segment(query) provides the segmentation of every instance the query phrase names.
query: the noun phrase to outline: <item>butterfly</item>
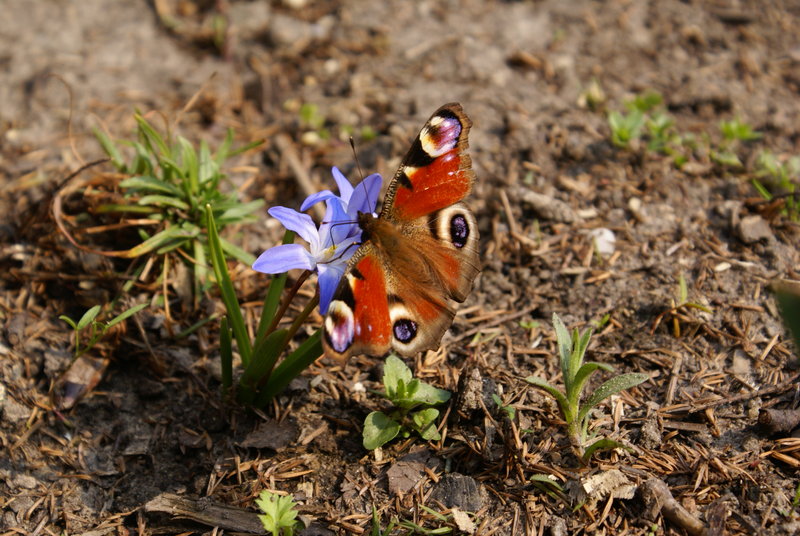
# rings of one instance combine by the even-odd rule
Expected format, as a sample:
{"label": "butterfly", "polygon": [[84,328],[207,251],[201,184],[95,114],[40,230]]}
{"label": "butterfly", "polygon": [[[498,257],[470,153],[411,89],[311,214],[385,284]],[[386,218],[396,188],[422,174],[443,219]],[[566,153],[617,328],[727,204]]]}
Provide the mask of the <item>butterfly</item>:
{"label": "butterfly", "polygon": [[470,194],[475,179],[470,157],[466,153],[471,122],[457,102],[441,106],[428,120],[415,139],[388,187],[380,214],[358,213],[358,224],[362,231],[361,244],[350,259],[328,308],[323,324],[323,345],[326,356],[343,361],[352,355],[365,354],[380,356],[391,350],[408,357],[438,347],[455,314],[453,303],[465,301],[481,268],[478,247],[479,234],[475,216],[462,201]]}

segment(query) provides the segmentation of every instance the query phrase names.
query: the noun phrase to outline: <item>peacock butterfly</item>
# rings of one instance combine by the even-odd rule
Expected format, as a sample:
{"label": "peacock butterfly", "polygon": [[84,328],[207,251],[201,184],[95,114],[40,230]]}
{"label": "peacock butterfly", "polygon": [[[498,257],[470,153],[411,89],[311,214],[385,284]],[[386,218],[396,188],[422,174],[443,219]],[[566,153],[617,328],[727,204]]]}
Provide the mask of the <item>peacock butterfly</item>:
{"label": "peacock butterfly", "polygon": [[475,216],[462,201],[471,191],[474,180],[470,157],[466,153],[471,122],[457,102],[440,107],[422,128],[389,185],[380,214],[358,213],[358,224],[362,231],[362,243],[350,260],[331,301],[323,324],[323,343],[326,355],[343,361],[353,354],[383,355],[391,349],[402,355],[408,356],[438,347],[455,314],[453,303],[465,300],[480,269],[478,242],[479,236]]}

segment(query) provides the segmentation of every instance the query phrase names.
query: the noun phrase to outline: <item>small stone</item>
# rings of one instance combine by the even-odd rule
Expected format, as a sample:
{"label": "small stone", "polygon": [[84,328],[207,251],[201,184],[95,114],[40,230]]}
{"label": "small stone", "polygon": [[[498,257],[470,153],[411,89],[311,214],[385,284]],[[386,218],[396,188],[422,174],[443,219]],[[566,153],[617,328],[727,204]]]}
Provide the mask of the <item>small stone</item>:
{"label": "small stone", "polygon": [[6,399],[0,401],[0,413],[2,413],[3,419],[13,424],[21,422],[29,418],[31,411],[28,407],[20,403],[9,397],[4,398]]}
{"label": "small stone", "polygon": [[40,482],[34,477],[30,475],[22,474],[18,474],[11,479],[11,481],[7,481],[10,487],[14,488],[35,489]]}
{"label": "small stone", "polygon": [[471,512],[476,512],[481,509],[483,502],[483,498],[480,485],[476,480],[470,477],[456,473],[452,473],[444,476],[437,485],[433,491],[431,497],[445,505],[448,508],[457,508]]}
{"label": "small stone", "polygon": [[638,444],[644,448],[649,449],[655,449],[661,445],[662,439],[661,432],[656,415],[654,414],[646,419],[640,430],[638,440]]}
{"label": "small stone", "polygon": [[751,244],[763,240],[772,240],[773,234],[767,222],[761,216],[753,215],[741,219],[737,229],[739,238],[746,244]]}

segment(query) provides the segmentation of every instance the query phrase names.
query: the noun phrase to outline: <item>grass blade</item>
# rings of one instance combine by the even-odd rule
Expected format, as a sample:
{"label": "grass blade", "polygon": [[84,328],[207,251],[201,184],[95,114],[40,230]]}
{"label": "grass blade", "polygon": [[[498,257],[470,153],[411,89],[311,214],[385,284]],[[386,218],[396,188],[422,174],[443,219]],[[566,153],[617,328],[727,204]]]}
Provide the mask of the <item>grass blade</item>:
{"label": "grass blade", "polygon": [[252,354],[251,342],[247,333],[241,310],[230,278],[222,251],[216,226],[214,220],[211,206],[207,204],[206,208],[208,243],[215,275],[226,308],[233,333],[237,343],[244,367],[249,366]]}

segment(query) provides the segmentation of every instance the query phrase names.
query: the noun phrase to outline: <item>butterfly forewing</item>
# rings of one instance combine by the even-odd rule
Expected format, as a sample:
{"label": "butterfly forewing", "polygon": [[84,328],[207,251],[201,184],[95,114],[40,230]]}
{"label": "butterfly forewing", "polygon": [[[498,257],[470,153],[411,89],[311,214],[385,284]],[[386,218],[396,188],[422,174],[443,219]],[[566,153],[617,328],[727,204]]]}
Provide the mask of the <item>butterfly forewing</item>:
{"label": "butterfly forewing", "polygon": [[418,134],[388,188],[380,218],[364,214],[359,219],[364,242],[351,260],[331,303],[325,320],[323,342],[327,356],[344,360],[352,354],[383,355],[391,348],[404,355],[411,355],[438,346],[454,315],[453,301],[462,302],[467,296],[480,267],[477,224],[473,214],[462,201],[471,191],[474,179],[470,158],[465,152],[471,123],[458,104],[448,104],[437,110]]}

